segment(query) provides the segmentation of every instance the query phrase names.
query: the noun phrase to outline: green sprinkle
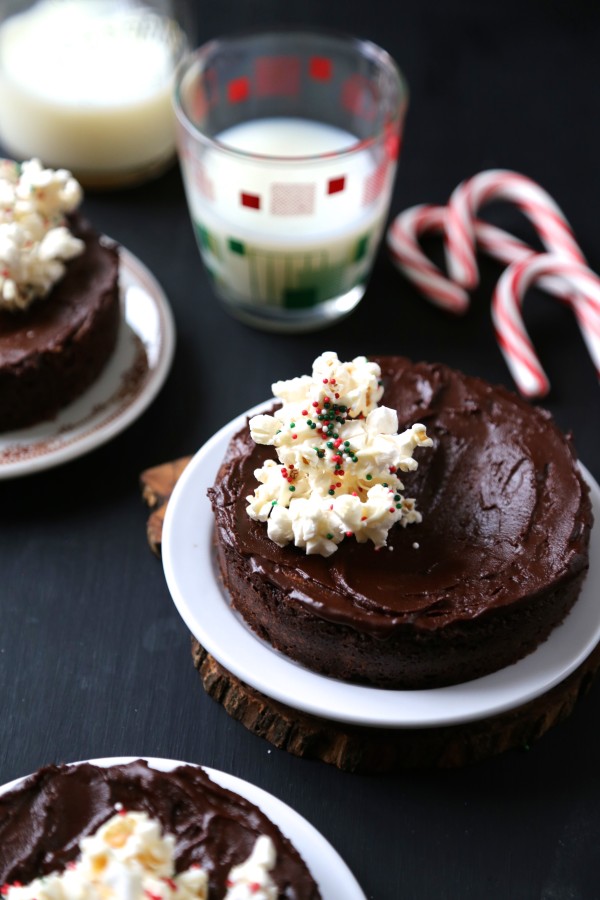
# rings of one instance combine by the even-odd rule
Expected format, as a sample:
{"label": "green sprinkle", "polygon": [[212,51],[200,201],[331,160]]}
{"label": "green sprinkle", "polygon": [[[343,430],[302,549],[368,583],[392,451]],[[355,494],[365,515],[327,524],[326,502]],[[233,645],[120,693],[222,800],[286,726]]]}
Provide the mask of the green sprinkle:
{"label": "green sprinkle", "polygon": [[296,488],[292,485],[289,487],[289,491],[292,492],[294,492]]}
{"label": "green sprinkle", "polygon": [[366,479],[370,481],[371,480],[372,480],[373,475],[369,473],[369,474],[366,475]]}
{"label": "green sprinkle", "polygon": [[333,538],[333,534],[329,533],[326,536],[328,540],[332,540]]}

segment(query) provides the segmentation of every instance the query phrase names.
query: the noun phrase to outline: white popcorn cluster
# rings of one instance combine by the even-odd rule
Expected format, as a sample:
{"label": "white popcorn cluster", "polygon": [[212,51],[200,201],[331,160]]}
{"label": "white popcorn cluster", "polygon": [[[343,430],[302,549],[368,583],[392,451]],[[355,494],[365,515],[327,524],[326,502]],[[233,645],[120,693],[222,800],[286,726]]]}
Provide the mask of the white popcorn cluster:
{"label": "white popcorn cluster", "polygon": [[277,900],[278,890],[269,873],[275,865],[276,859],[275,848],[271,839],[266,836],[260,836],[256,841],[250,856],[245,862],[233,867],[227,880],[227,889],[226,900]]}
{"label": "white popcorn cluster", "polygon": [[46,295],[65,272],[64,262],[80,254],[84,247],[83,242],[73,236],[64,223],[66,214],[71,212],[80,204],[82,197],[81,187],[68,171],[45,169],[38,160],[34,159],[21,164],[8,160],[0,160],[0,309],[19,310],[27,309],[35,299]]}
{"label": "white popcorn cluster", "polygon": [[415,470],[419,464],[411,457],[415,448],[433,446],[423,425],[416,424],[399,435],[397,414],[394,410],[377,405],[383,393],[380,367],[362,356],[343,364],[334,352],[326,352],[314,361],[312,375],[275,383],[272,387],[273,395],[284,403],[273,415],[257,415],[250,420],[251,436],[256,443],[275,447],[279,462],[270,458],[254,475],[261,484],[247,499],[249,517],[266,523],[269,538],[282,547],[290,541],[310,554],[330,556],[345,537],[354,536],[358,542],[372,541],[377,549],[386,545],[390,528],[398,521],[404,526],[422,520],[413,500],[402,496],[403,485],[397,473]]}
{"label": "white popcorn cluster", "polygon": [[[162,835],[159,823],[143,812],[120,812],[107,821],[95,834],[80,841],[80,858],[63,872],[35,879],[28,885],[7,885],[3,891],[4,900],[125,900],[147,900],[150,896],[156,900],[208,900],[208,876],[201,867],[195,866],[175,875],[174,860],[175,838],[171,835]],[[232,868],[227,881],[228,888],[225,900],[277,900],[277,890],[268,873],[275,863],[275,850],[270,838],[262,836],[257,839],[251,855],[244,863]]]}

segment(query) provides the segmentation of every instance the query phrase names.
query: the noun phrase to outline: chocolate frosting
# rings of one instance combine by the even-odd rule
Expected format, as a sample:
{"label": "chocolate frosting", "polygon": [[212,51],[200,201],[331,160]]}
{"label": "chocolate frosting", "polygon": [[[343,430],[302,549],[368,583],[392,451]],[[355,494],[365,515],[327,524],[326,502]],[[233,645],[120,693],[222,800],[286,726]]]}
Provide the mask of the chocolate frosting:
{"label": "chocolate frosting", "polygon": [[68,217],[69,227],[74,236],[84,241],[85,251],[67,262],[65,276],[56,283],[47,297],[39,298],[25,311],[0,310],[0,364],[11,367],[26,366],[29,358],[36,359],[40,352],[52,352],[53,348],[60,349],[70,335],[85,327],[96,306],[103,302],[104,292],[113,290],[118,264],[118,256],[115,248],[110,254],[106,252],[107,247],[116,247],[105,238],[100,239],[86,220],[77,215]]}
{"label": "chocolate frosting", "polygon": [[181,765],[170,772],[158,772],[141,759],[127,764],[102,767],[86,763],[69,766],[47,766],[10,791],[0,796],[0,884],[17,880],[26,883],[42,875],[63,870],[70,861],[78,857],[80,839],[94,832],[115,813],[115,804],[120,803],[125,809],[146,812],[161,823],[164,830],[176,837],[176,872],[198,864],[208,872],[210,900],[225,897],[227,875],[232,866],[245,860],[250,854],[257,838],[267,834],[274,842],[277,860],[271,874],[278,887],[280,900],[319,900],[319,892],[305,864],[291,843],[257,807],[242,797],[215,784],[201,768]]}
{"label": "chocolate frosting", "polygon": [[272,448],[255,446],[246,427],[234,437],[211,496],[220,540],[250,561],[250,568],[316,616],[383,639],[405,624],[427,632],[512,605],[587,567],[587,548],[592,519],[588,490],[575,463],[571,441],[560,432],[548,413],[510,392],[439,364],[413,363],[400,357],[374,358],[381,365],[385,391],[380,403],[398,410],[400,430],[418,422],[425,424],[434,447],[417,449],[418,471],[402,475],[406,496],[415,498],[424,521],[403,528],[398,524],[389,532],[388,547],[376,552],[373,545],[346,538],[331,557],[311,556],[291,545],[281,548],[268,538],[265,524],[254,522],[246,513],[246,498],[258,486],[253,473],[267,456],[276,457]]}

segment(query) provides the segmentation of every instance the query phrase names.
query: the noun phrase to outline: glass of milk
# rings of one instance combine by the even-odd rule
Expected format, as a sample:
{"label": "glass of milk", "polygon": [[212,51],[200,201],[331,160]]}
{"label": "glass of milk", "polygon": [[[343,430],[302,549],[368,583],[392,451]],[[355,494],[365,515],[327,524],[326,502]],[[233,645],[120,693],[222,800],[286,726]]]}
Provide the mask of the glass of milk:
{"label": "glass of milk", "polygon": [[395,63],[384,50],[366,41],[324,33],[284,31],[228,37],[210,42],[188,56],[179,68],[173,99],[178,122],[177,142],[191,218],[202,257],[216,292],[233,315],[251,325],[277,332],[309,331],[333,323],[350,312],[362,298],[387,218],[407,102],[407,87]]}
{"label": "glass of milk", "polygon": [[49,167],[70,169],[86,188],[109,188],[141,182],[163,170],[175,157],[175,122],[171,99],[175,69],[187,49],[185,31],[175,15],[169,0],[5,0],[0,5],[0,141],[5,152],[17,159],[37,157]]}

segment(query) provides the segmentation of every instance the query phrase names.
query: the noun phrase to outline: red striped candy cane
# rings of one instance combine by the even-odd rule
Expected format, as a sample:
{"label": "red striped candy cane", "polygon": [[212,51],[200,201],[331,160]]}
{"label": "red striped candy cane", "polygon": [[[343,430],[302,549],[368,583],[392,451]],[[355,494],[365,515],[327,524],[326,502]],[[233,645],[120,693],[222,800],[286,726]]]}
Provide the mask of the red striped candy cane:
{"label": "red striped candy cane", "polygon": [[529,218],[547,250],[585,265],[585,259],[575,239],[571,228],[564,215],[551,196],[531,179],[510,170],[495,169],[483,172],[461,183],[453,192],[449,200],[446,227],[446,260],[450,279],[468,290],[476,286],[479,280],[475,252],[476,236],[474,223],[478,211],[483,206],[495,200],[503,200],[513,203]]}
{"label": "red striped candy cane", "polygon": [[492,316],[499,345],[513,377],[521,393],[530,397],[542,397],[548,392],[550,385],[545,372],[536,354],[524,324],[521,312],[524,297],[529,287],[537,281],[559,278],[561,283],[568,285],[577,299],[573,306],[583,336],[600,378],[600,279],[585,265],[559,257],[555,254],[534,254],[508,267],[502,275],[495,290],[492,301]]}
{"label": "red striped candy cane", "polygon": [[465,290],[448,279],[432,261],[422,251],[419,240],[421,236],[446,232],[447,207],[428,205],[419,205],[410,208],[398,215],[390,227],[387,234],[388,245],[394,262],[407,278],[430,300],[441,308],[460,314],[469,307],[469,295]]}
{"label": "red striped candy cane", "polygon": [[[443,309],[459,314],[465,312],[469,304],[469,296],[466,290],[449,279],[424,253],[420,244],[420,238],[428,234],[446,234],[449,208],[424,204],[409,208],[397,216],[388,230],[387,240],[393,261],[403,273],[428,299]],[[476,218],[473,223],[473,232],[477,247],[499,261],[508,264],[527,258],[534,252],[530,246],[508,232]],[[561,279],[549,278],[543,281],[544,289],[563,297],[567,290]]]}

